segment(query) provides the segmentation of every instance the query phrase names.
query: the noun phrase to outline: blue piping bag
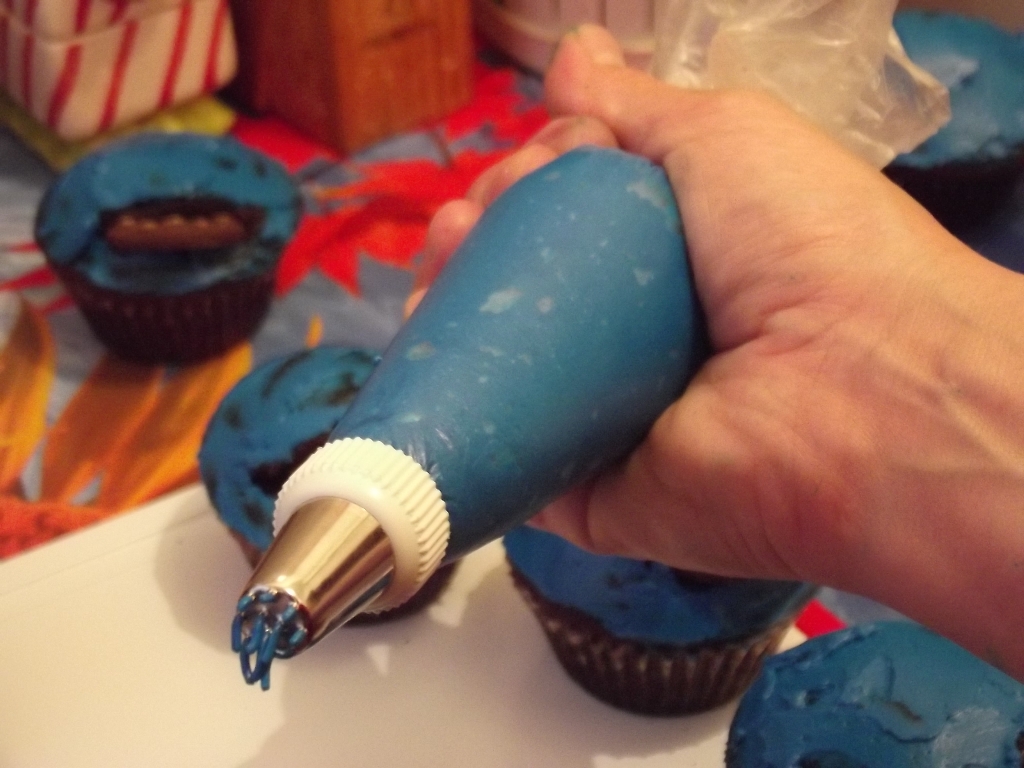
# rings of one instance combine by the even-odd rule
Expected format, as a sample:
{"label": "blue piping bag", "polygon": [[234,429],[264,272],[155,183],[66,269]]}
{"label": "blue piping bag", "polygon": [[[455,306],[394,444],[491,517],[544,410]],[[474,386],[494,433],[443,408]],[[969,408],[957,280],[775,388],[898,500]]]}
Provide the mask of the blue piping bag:
{"label": "blue piping bag", "polygon": [[280,493],[275,512],[276,537],[243,593],[235,620],[234,637],[247,681],[267,683],[271,659],[295,655],[359,612],[384,610],[408,600],[441,563],[456,560],[520,524],[561,494],[624,458],[644,437],[656,418],[679,396],[710,350],[688,263],[677,205],[663,169],[644,159],[618,150],[583,148],[568,153],[509,187],[487,210],[405,324],[325,445],[296,470]]}

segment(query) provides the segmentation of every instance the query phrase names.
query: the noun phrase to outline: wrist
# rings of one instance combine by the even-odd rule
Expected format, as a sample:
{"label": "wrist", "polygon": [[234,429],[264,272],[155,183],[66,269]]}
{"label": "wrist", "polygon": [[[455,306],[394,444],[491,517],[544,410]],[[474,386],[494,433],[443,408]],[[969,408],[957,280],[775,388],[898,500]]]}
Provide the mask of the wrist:
{"label": "wrist", "polygon": [[862,456],[852,459],[848,470],[860,478],[851,502],[860,509],[851,516],[858,524],[840,533],[850,537],[832,550],[850,554],[831,563],[831,583],[879,600],[945,634],[987,660],[1020,677],[1024,676],[1024,656],[1017,649],[1024,623],[1024,545],[1024,365],[1024,278],[973,256],[952,255],[947,275],[929,285],[902,331],[892,337],[898,349],[881,346],[876,352],[891,364],[879,366],[873,381],[861,384],[873,389],[872,403],[880,389],[888,406],[874,424],[873,438],[857,446]]}

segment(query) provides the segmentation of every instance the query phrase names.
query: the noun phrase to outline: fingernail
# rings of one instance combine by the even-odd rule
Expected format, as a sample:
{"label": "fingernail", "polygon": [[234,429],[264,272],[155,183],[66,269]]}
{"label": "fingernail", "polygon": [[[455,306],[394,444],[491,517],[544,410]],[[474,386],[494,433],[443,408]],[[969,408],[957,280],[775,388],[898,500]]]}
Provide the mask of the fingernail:
{"label": "fingernail", "polygon": [[583,24],[573,30],[573,35],[591,60],[597,64],[607,66],[625,66],[625,61],[621,48],[613,36],[606,30],[595,25]]}
{"label": "fingernail", "polygon": [[552,64],[557,57],[560,51],[567,40],[576,36],[578,28],[578,26],[574,26],[563,33],[557,44],[552,47],[549,54],[548,61],[546,62],[545,71],[550,68]]}
{"label": "fingernail", "polygon": [[530,527],[541,529],[545,529],[545,511],[542,510],[527,520],[525,524]]}
{"label": "fingernail", "polygon": [[548,123],[527,140],[526,144],[542,144],[547,143],[560,136],[566,131],[565,121],[552,121]]}
{"label": "fingernail", "polygon": [[422,299],[426,292],[426,288],[422,288],[414,291],[407,297],[403,310],[403,315],[406,320],[411,315]]}

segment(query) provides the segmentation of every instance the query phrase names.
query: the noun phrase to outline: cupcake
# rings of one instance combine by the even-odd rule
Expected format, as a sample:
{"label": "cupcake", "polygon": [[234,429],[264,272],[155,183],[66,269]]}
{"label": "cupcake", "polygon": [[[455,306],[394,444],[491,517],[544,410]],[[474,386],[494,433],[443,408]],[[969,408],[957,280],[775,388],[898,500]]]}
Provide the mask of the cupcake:
{"label": "cupcake", "polygon": [[150,363],[187,363],[215,355],[253,334],[268,311],[273,295],[275,271],[283,246],[292,236],[300,214],[300,194],[283,166],[231,138],[182,133],[148,133],[113,143],[81,160],[56,179],[43,198],[36,218],[35,239],[97,337],[119,357]]}
{"label": "cupcake", "polygon": [[[199,455],[201,477],[218,516],[241,546],[249,563],[255,566],[272,541],[274,509],[277,494],[295,468],[322,446],[375,366],[378,358],[368,351],[344,347],[322,346],[281,357],[259,366],[238,382],[223,400],[206,428]],[[359,615],[351,623],[408,615],[430,603],[451,579],[453,565],[441,567],[409,601],[384,613]]]}
{"label": "cupcake", "polygon": [[776,650],[786,630],[816,589],[805,583],[711,577],[679,571],[656,563],[588,553],[549,533],[523,527],[505,534],[504,545],[516,588],[537,617],[559,662],[571,677],[594,696],[617,708],[648,715],[675,715],[709,710],[738,696],[757,675],[763,659]]}
{"label": "cupcake", "polygon": [[730,728],[726,756],[726,768],[817,768],[967,766],[974,768],[1016,768],[1024,763],[1024,686],[945,639],[911,622],[878,622],[819,636],[766,662],[761,676],[743,697]]}
{"label": "cupcake", "polygon": [[946,226],[955,229],[977,223],[996,211],[1013,190],[1024,165],[1024,37],[1003,30],[984,20],[948,13],[904,11],[895,15],[893,25],[910,58],[941,81],[950,91],[951,120],[915,150],[896,156],[885,172],[934,214]]}

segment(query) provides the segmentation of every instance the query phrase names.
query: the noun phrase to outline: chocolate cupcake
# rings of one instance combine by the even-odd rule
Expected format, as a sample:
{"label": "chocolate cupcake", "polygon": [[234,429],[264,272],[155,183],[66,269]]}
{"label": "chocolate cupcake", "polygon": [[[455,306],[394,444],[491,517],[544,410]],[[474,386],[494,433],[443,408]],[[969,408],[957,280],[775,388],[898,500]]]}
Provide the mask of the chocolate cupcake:
{"label": "chocolate cupcake", "polygon": [[[273,516],[276,496],[291,473],[326,441],[350,403],[374,369],[378,357],[367,351],[344,347],[322,346],[281,357],[259,366],[238,382],[223,400],[206,428],[199,455],[201,476],[217,514],[240,545],[250,564],[255,566],[270,544],[274,534]],[[409,601],[391,610],[375,614],[360,614],[350,624],[400,617],[415,612],[433,601],[452,577],[453,564],[441,567]]]}
{"label": "chocolate cupcake", "polygon": [[1024,686],[945,639],[911,622],[879,622],[818,636],[765,662],[763,673],[743,697],[730,728],[726,756],[727,768],[852,768],[856,767],[913,768],[943,767],[1016,768],[1024,763]]}
{"label": "chocolate cupcake", "polygon": [[560,664],[577,683],[602,701],[625,710],[648,715],[676,715],[712,709],[740,695],[757,675],[763,659],[775,651],[793,619],[814,594],[815,587],[805,583],[709,577],[678,571],[656,563],[588,553],[551,534],[524,527],[509,532],[503,539],[515,586],[538,619]]}
{"label": "chocolate cupcake", "polygon": [[299,193],[283,166],[231,138],[182,133],[147,133],[114,143],[86,157],[57,178],[44,197],[36,217],[35,236],[47,259],[99,339],[116,354],[129,360],[152,363],[187,363],[215,355],[253,334],[268,311],[273,295],[275,271],[282,249],[295,230],[300,213]]}
{"label": "chocolate cupcake", "polygon": [[938,12],[904,11],[895,15],[893,25],[911,60],[935,76],[950,90],[951,120],[915,150],[897,156],[884,171],[922,204],[942,223],[954,231],[978,223],[998,210],[1011,194],[1024,166],[1024,39],[981,19]]}

